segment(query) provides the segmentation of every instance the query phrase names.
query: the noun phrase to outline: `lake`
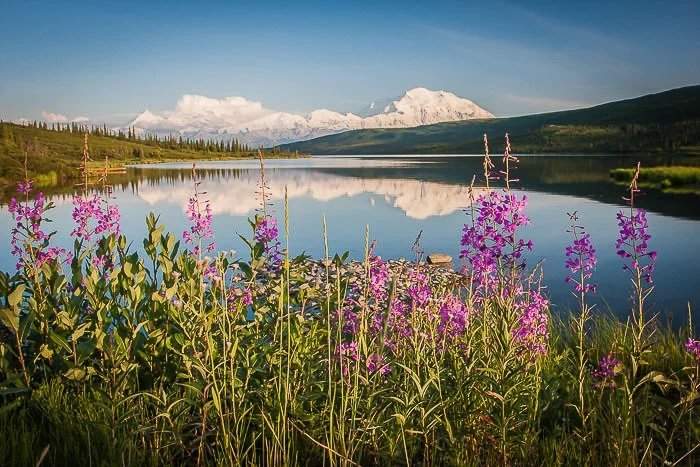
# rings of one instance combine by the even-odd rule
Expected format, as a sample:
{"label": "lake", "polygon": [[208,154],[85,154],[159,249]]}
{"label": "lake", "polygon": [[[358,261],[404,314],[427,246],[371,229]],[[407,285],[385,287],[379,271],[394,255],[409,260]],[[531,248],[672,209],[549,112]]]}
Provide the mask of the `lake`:
{"label": "lake", "polygon": [[[284,189],[288,192],[290,238],[288,247],[293,255],[303,251],[318,258],[324,255],[322,218],[326,217],[330,253],[348,251],[355,260],[363,257],[367,225],[371,241],[377,239],[376,253],[385,258],[413,258],[412,245],[421,231],[420,243],[426,254],[437,252],[452,255],[458,267],[462,226],[467,222],[468,187],[473,175],[482,175],[482,156],[377,156],[329,157],[320,156],[306,159],[265,160],[265,172],[273,215],[279,219],[280,231],[284,236]],[[531,225],[522,230],[521,237],[534,241],[535,249],[528,259],[529,267],[542,260],[543,274],[556,311],[576,306],[565,281],[564,250],[569,241],[567,212],[577,211],[597,250],[598,264],[592,280],[600,285],[592,301],[601,310],[610,310],[623,318],[628,315],[631,284],[614,247],[618,232],[616,212],[624,206],[625,187],[609,182],[610,168],[635,166],[636,158],[604,156],[547,156],[522,156],[517,171],[517,190],[528,196],[528,209]],[[700,287],[700,239],[700,212],[698,195],[672,195],[650,190],[639,197],[638,205],[649,211],[650,248],[659,252],[654,290],[648,300],[652,310],[679,323],[687,318],[689,302],[696,317]],[[123,232],[138,246],[145,233],[145,218],[150,211],[157,213],[167,229],[180,235],[188,226],[185,216],[186,204],[193,191],[191,164],[168,163],[130,167],[125,175],[117,175],[111,180],[115,202],[121,207]],[[213,226],[219,249],[235,249],[242,258],[248,254],[237,234],[251,235],[247,221],[259,206],[259,165],[258,161],[199,162],[200,189],[206,191],[215,216]],[[57,231],[56,243],[70,245],[72,187],[44,189],[56,206],[49,214]],[[8,247],[0,251],[0,269],[14,270],[9,248],[11,218],[5,205],[0,208],[0,238],[8,239]],[[654,163],[669,162],[663,158],[655,158]]]}

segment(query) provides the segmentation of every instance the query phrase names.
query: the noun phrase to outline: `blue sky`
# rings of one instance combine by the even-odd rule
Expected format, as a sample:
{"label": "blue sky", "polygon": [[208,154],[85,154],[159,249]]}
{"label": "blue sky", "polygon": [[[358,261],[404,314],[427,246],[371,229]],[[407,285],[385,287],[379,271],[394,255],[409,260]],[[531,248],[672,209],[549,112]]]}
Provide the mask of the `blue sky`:
{"label": "blue sky", "polygon": [[465,1],[375,2],[205,2],[92,1],[48,2],[2,0],[0,11],[0,118],[41,118],[42,111],[116,121],[147,108],[156,111],[171,108],[182,94],[200,94],[212,97],[241,96],[262,102],[265,107],[290,112],[304,112],[323,107],[339,111],[356,111],[374,99],[398,96],[416,86],[448,90],[470,99],[499,116],[572,108],[700,83],[700,2],[665,1],[605,2],[471,2]]}

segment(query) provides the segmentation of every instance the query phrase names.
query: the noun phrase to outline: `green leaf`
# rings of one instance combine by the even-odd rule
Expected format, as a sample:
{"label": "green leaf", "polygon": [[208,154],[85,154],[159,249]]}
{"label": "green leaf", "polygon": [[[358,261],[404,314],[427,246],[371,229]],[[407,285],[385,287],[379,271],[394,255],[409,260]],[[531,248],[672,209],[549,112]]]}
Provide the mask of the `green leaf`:
{"label": "green leaf", "polygon": [[31,391],[30,388],[29,388],[23,387],[25,388],[8,388],[0,389],[0,397],[3,396],[18,394],[27,393]]}
{"label": "green leaf", "polygon": [[[91,356],[94,352],[96,348],[97,343],[95,338],[84,341],[80,344],[77,349],[78,356],[80,361],[84,361]],[[88,372],[90,372],[91,368],[88,368]]]}
{"label": "green leaf", "polygon": [[27,337],[32,327],[36,314],[33,308],[20,322],[19,336],[22,341]]}
{"label": "green leaf", "polygon": [[66,339],[52,330],[49,331],[49,336],[50,340],[61,347],[66,351],[70,353],[71,352],[71,348]]}
{"label": "green leaf", "polygon": [[79,381],[84,379],[86,375],[86,373],[83,369],[79,368],[72,368],[70,369],[64,373],[64,376],[68,379],[76,381]]}
{"label": "green leaf", "polygon": [[[165,302],[166,298],[162,296],[160,291],[154,291],[151,295],[151,300],[157,303],[161,303]],[[136,295],[136,293],[134,290],[134,295]]]}
{"label": "green leaf", "polygon": [[243,262],[239,263],[238,263],[241,270],[245,275],[247,277],[251,277],[252,275],[252,268],[247,263]]}
{"label": "green leaf", "polygon": [[0,311],[0,321],[6,326],[16,332],[19,328],[19,309],[12,310],[8,308],[2,308]]}
{"label": "green leaf", "polygon": [[167,300],[171,300],[177,291],[177,284],[176,284],[171,287],[165,289],[165,297]]}
{"label": "green leaf", "polygon": [[53,350],[49,348],[46,344],[42,344],[41,348],[40,353],[41,356],[46,359],[50,359],[52,358],[54,354]]}
{"label": "green leaf", "polygon": [[72,340],[75,341],[79,340],[85,333],[89,328],[91,323],[84,323],[79,326],[75,330],[72,335]]}
{"label": "green leaf", "polygon": [[133,329],[133,333],[132,338],[134,338],[140,333],[142,328],[148,323],[148,320],[147,320],[138,324],[134,330]]}
{"label": "green leaf", "polygon": [[19,304],[22,299],[25,288],[25,284],[19,284],[12,293],[9,294],[7,300],[10,307],[14,308]]}

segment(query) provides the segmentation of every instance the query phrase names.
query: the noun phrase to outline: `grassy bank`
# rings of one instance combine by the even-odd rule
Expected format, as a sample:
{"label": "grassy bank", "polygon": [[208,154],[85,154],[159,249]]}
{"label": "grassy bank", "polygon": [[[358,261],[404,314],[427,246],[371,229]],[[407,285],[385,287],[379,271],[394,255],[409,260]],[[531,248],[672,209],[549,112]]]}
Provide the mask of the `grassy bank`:
{"label": "grassy bank", "polygon": [[[575,212],[571,217],[572,244],[566,252],[569,281],[581,307],[562,318],[550,315],[546,290],[540,286],[541,271],[523,263],[523,252],[534,248],[518,231],[526,222],[527,199],[510,190],[511,177],[505,165],[506,188],[492,187],[473,200],[462,238],[464,271],[455,274],[418,261],[385,261],[375,255],[367,234],[364,262],[348,262],[346,254],[315,259],[287,254],[291,233],[267,214],[264,170],[260,182],[261,209],[250,222],[249,253],[215,252],[211,208],[201,193],[207,188],[195,180],[186,214],[192,225],[183,235],[170,234],[155,215],[148,216],[144,241],[134,243],[120,234],[116,204],[82,195],[74,199],[73,249],[60,249],[43,230],[50,206],[22,184],[22,195],[8,207],[20,226],[11,239],[18,271],[0,275],[0,458],[9,465],[99,464],[104,465],[655,465],[694,465],[700,457],[700,348],[690,321],[677,332],[663,328],[647,310],[656,253],[648,249],[649,233],[644,212],[631,206],[618,214],[622,237],[616,246],[631,278],[629,319],[624,322],[594,313],[585,300],[594,287],[595,252]],[[493,185],[487,161],[484,180]]]}
{"label": "grassy bank", "polygon": [[[700,193],[700,167],[672,166],[664,167],[648,167],[640,169],[638,177],[638,183],[640,187],[644,187],[660,189],[666,192],[689,192]],[[636,170],[624,168],[618,168],[610,171],[610,176],[613,181],[622,184],[629,184],[634,176]]]}

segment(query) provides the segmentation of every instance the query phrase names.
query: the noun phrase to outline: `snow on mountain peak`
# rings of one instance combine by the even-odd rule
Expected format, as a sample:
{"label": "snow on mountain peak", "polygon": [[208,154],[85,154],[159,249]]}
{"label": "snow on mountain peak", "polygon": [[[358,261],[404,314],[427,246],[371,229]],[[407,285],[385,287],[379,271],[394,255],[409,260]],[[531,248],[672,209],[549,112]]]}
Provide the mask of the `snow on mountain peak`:
{"label": "snow on mountain peak", "polygon": [[150,128],[160,124],[163,120],[163,118],[154,114],[150,110],[146,109],[141,113],[130,123],[130,126],[133,126],[141,128]]}
{"label": "snow on mountain peak", "polygon": [[308,139],[349,130],[367,128],[403,128],[443,122],[480,118],[493,118],[492,114],[471,101],[446,91],[434,91],[421,87],[407,90],[401,98],[374,101],[357,114],[341,113],[323,108],[312,111],[304,115],[275,111],[265,108],[262,103],[237,96],[218,99],[200,95],[183,95],[178,100],[174,109],[157,113],[146,110],[135,118],[129,125],[147,132],[160,133],[176,132],[186,136],[203,136],[213,138],[229,138],[234,137],[247,144],[267,146]]}
{"label": "snow on mountain peak", "polygon": [[405,92],[405,97],[429,96],[436,94],[441,94],[445,91],[432,91],[426,88],[422,87],[416,87]]}
{"label": "snow on mountain peak", "polygon": [[420,124],[428,124],[446,121],[462,120],[484,118],[494,118],[493,114],[481,108],[473,102],[446,91],[434,91],[419,87],[407,91],[404,96],[393,104],[397,112],[411,115],[420,120]]}

